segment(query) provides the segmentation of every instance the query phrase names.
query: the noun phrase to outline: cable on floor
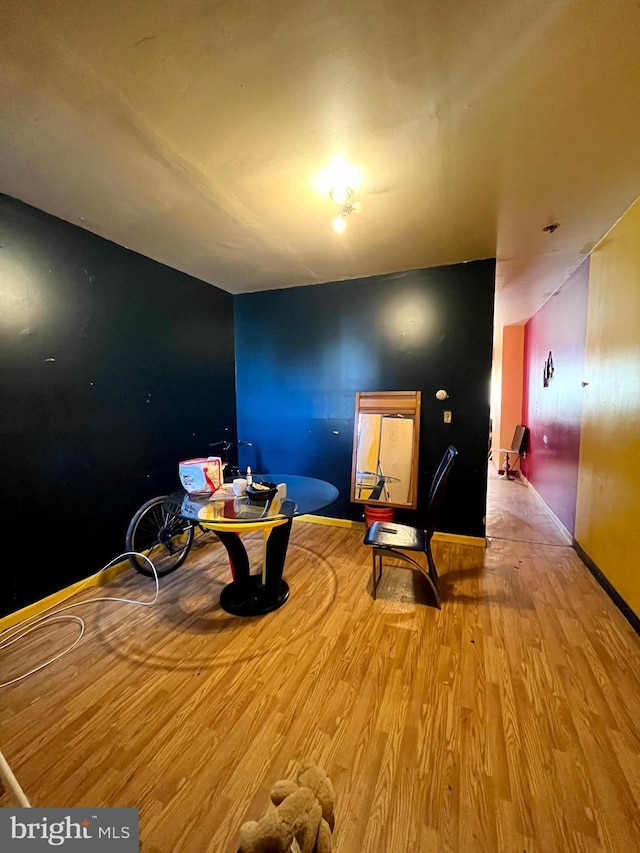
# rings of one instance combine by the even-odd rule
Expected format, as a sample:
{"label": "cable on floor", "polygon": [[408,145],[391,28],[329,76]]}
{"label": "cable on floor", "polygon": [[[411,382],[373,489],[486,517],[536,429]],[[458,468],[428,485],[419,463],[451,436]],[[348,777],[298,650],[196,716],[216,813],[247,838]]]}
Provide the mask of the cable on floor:
{"label": "cable on floor", "polygon": [[[96,597],[76,602],[57,609],[50,613],[37,617],[32,617],[19,625],[5,630],[0,636],[0,652],[14,644],[45,624],[64,621],[77,623],[80,631],[74,641],[66,648],[43,663],[25,673],[5,682],[0,682],[0,689],[16,683],[45,668],[73,650],[80,642],[85,632],[85,623],[83,619],[74,615],[58,615],[71,609],[88,604],[106,601],[111,601],[148,607],[156,603],[159,595],[159,584],[158,577],[154,564],[146,555],[136,552],[126,551],[107,563],[98,573],[105,571],[124,557],[131,556],[142,557],[149,565],[154,575],[155,587],[155,594],[152,600],[147,602],[117,597]],[[83,591],[93,578],[85,585],[74,591],[73,595]]]}
{"label": "cable on floor", "polygon": [[[15,678],[0,684],[0,688],[8,686],[22,680],[55,662],[75,648],[79,643],[85,632],[85,621],[76,615],[59,615],[63,612],[82,605],[105,601],[111,601],[148,607],[156,603],[159,595],[159,582],[157,572],[153,563],[146,555],[132,551],[127,551],[112,560],[103,567],[98,574],[106,570],[127,555],[142,557],[149,565],[153,573],[156,588],[153,599],[148,602],[117,597],[97,597],[69,604],[45,615],[25,620],[28,624],[22,623],[16,627],[8,629],[1,633],[0,637],[5,636],[0,642],[0,651],[6,649],[38,628],[48,623],[67,621],[78,623],[79,628],[78,635],[71,645],[45,662]],[[31,808],[31,805],[2,752],[0,750],[0,781],[6,790],[12,793],[21,808]],[[92,577],[86,584],[73,592],[73,596],[85,589],[93,579]]]}

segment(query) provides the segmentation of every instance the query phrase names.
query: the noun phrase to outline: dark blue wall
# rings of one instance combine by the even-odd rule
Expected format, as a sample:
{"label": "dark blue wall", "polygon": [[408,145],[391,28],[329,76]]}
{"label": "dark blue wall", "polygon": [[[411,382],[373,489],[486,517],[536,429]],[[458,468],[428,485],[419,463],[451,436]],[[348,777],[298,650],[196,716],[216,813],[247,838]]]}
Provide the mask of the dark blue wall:
{"label": "dark blue wall", "polygon": [[[419,507],[417,512],[395,512],[398,519],[419,524],[431,476],[448,443],[453,443],[460,452],[450,481],[448,505],[439,526],[440,530],[474,536],[484,536],[495,267],[494,260],[326,284],[235,296],[236,382],[239,435],[256,443],[241,455],[241,461],[264,473],[288,472],[328,479],[340,489],[340,498],[323,514],[348,519],[362,519],[363,506],[349,501],[355,398],[357,390],[420,390],[422,394]],[[434,399],[436,390],[443,388],[451,395],[446,405]],[[443,409],[453,411],[452,425],[443,424]]]}
{"label": "dark blue wall", "polygon": [[[16,610],[94,572],[121,553],[130,517],[145,500],[178,487],[177,463],[182,459],[209,453],[209,442],[236,435],[236,370],[240,437],[255,443],[240,459],[257,471],[300,473],[332,480],[342,492],[339,499],[324,514],[360,520],[363,506],[349,503],[355,391],[420,389],[423,393],[420,502],[423,506],[429,478],[446,445],[452,441],[461,452],[450,483],[451,502],[440,529],[471,535],[484,535],[489,386],[495,263],[491,261],[235,297],[0,194],[0,446],[3,553],[0,615]],[[433,397],[438,387],[449,391],[453,425],[442,424],[443,405]],[[407,520],[419,522],[419,513],[403,513]]]}
{"label": "dark blue wall", "polygon": [[126,529],[133,513],[146,499],[179,487],[177,464],[182,459],[210,453],[209,442],[235,433],[235,399],[232,295],[141,256],[5,196],[0,196],[0,432],[3,565],[0,589],[0,615],[11,612],[96,571],[124,550]]}

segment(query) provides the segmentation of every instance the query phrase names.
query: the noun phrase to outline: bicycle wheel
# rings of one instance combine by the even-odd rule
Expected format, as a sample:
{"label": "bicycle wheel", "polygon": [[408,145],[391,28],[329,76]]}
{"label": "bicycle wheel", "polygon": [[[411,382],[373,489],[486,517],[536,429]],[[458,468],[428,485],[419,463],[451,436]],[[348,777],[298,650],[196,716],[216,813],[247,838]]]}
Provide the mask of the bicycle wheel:
{"label": "bicycle wheel", "polygon": [[[174,571],[183,564],[190,550],[194,536],[194,526],[189,520],[170,514],[164,507],[165,496],[158,496],[148,501],[140,507],[134,515],[129,525],[126,536],[126,550],[145,554],[154,564],[158,577],[162,577]],[[146,576],[153,577],[153,572],[147,562],[140,557],[132,554],[127,557],[135,570]]]}

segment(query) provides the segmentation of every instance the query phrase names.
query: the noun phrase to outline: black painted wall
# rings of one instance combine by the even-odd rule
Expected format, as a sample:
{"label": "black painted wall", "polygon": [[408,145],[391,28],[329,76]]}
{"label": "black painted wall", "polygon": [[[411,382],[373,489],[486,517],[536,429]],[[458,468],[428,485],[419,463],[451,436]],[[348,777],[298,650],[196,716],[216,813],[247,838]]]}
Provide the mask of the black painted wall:
{"label": "black painted wall", "polygon": [[236,436],[232,295],[141,256],[5,196],[0,196],[0,454],[2,477],[1,509],[3,550],[0,615],[11,612],[96,571],[123,551],[126,531],[131,516],[146,499],[179,487],[177,464],[182,459],[210,453],[209,443],[227,435]]}
{"label": "black painted wall", "polygon": [[[340,488],[340,498],[323,514],[361,520],[363,506],[349,501],[355,391],[420,389],[423,393],[420,508],[424,505],[429,478],[448,442],[461,451],[450,482],[450,503],[440,529],[470,535],[484,535],[493,297],[495,262],[490,261],[235,297],[0,194],[0,443],[3,562],[0,590],[0,617],[89,575],[123,552],[126,528],[135,510],[148,498],[177,488],[179,460],[209,453],[209,442],[236,435],[236,382],[239,437],[255,442],[240,458],[262,472],[286,471],[329,479]],[[434,399],[438,387],[449,391],[454,423],[442,424],[443,404]],[[419,523],[420,510],[396,514],[400,519]]]}
{"label": "black painted wall", "polygon": [[[235,296],[235,310],[238,431],[257,445],[241,454],[241,461],[264,473],[291,472],[330,480],[341,490],[339,500],[321,513],[333,517],[362,520],[363,506],[349,501],[355,398],[356,390],[420,390],[422,394],[419,506],[417,511],[396,511],[397,520],[419,524],[432,474],[449,442],[460,450],[449,484],[448,501],[439,530],[473,536],[484,536],[495,267],[494,259],[457,265],[334,283]],[[435,392],[442,387],[451,395],[445,404],[435,400]],[[444,408],[453,411],[452,424],[443,424]]]}

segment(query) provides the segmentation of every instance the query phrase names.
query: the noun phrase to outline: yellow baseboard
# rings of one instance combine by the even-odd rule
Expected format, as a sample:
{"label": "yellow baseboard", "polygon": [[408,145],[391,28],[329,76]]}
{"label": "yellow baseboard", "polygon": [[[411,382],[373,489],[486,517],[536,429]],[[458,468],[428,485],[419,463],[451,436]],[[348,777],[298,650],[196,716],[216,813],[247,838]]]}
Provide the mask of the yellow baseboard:
{"label": "yellow baseboard", "polygon": [[101,586],[131,567],[127,559],[110,567],[73,584],[19,610],[0,618],[0,632],[8,629],[33,617],[37,616],[67,600],[77,593],[85,589]]}
{"label": "yellow baseboard", "polygon": [[[451,533],[435,532],[433,537],[433,541],[450,543],[482,548],[486,548],[486,539],[483,538]],[[300,515],[295,520],[301,520],[306,522],[353,529],[364,529],[366,523],[352,520],[309,515]]]}
{"label": "yellow baseboard", "polygon": [[466,535],[440,532],[435,531],[432,541],[454,544],[459,544],[465,546],[483,548],[483,549],[487,547],[486,539],[481,537],[475,537]]}
{"label": "yellow baseboard", "polygon": [[[0,633],[22,622],[38,615],[60,604],[82,590],[103,585],[130,567],[128,560],[124,560],[83,580],[77,582],[13,613],[0,618]],[[350,529],[359,529],[364,530],[366,523],[352,520],[309,515],[300,515],[294,520]],[[474,537],[456,534],[435,532],[433,537],[433,541],[477,547],[486,548],[486,540],[480,537]]]}
{"label": "yellow baseboard", "polygon": [[363,529],[365,526],[364,522],[354,521],[346,519],[323,517],[311,515],[300,515],[295,518],[296,521],[300,520],[305,522],[352,529]]}

